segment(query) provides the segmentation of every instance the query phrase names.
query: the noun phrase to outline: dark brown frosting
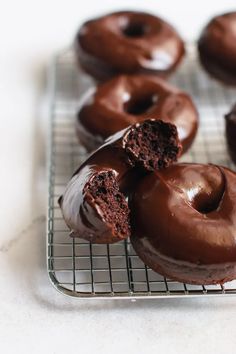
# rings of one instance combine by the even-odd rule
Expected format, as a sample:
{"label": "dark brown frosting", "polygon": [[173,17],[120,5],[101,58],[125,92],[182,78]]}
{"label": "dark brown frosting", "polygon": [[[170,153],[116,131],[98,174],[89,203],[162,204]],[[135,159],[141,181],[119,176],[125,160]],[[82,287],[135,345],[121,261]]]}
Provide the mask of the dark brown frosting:
{"label": "dark brown frosting", "polygon": [[174,87],[157,77],[152,75],[121,75],[100,85],[95,89],[89,92],[83,102],[77,116],[77,130],[79,138],[83,144],[90,151],[101,145],[108,136],[137,122],[141,122],[151,117],[175,124],[177,127],[180,140],[183,146],[184,152],[191,146],[197,131],[198,125],[198,114],[194,105],[189,95],[182,91]]}
{"label": "dark brown frosting", "polygon": [[114,174],[116,179],[119,184],[121,189],[125,190],[125,182],[129,180],[127,174],[132,169],[124,150],[124,142],[123,137],[124,131],[118,133],[104,146],[103,146],[89,157],[79,168],[74,174],[71,180],[68,184],[60,202],[64,218],[71,231],[71,236],[84,238],[90,241],[107,243],[111,242],[111,233],[112,235],[112,242],[116,242],[122,239],[114,236],[110,226],[103,218],[99,207],[94,200],[86,198],[85,188],[97,173],[106,172],[110,171]]}
{"label": "dark brown frosting", "polygon": [[198,45],[199,49],[200,59],[204,67],[211,75],[227,84],[236,85],[236,12],[230,12],[213,18],[204,29],[200,37]]}
{"label": "dark brown frosting", "polygon": [[123,11],[106,15],[86,22],[80,29],[76,37],[75,46],[79,62],[86,71],[99,80],[103,80],[120,73],[136,73],[140,72],[151,73],[155,73],[166,76],[176,68],[185,53],[183,41],[173,27],[160,18],[146,13]]}
{"label": "dark brown frosting", "polygon": [[146,264],[165,275],[175,279],[192,283],[216,283],[231,279],[236,276],[236,203],[236,174],[226,168],[213,165],[189,164],[175,164],[167,169],[149,175],[143,178],[134,193],[131,205],[133,233],[131,241],[136,251]]}
{"label": "dark brown frosting", "polygon": [[236,165],[236,103],[232,108],[230,112],[225,116],[226,135],[226,139],[229,153],[231,158]]}
{"label": "dark brown frosting", "polygon": [[[128,237],[129,233],[124,235],[115,233],[111,224],[105,219],[101,209],[101,199],[99,203],[95,197],[88,193],[88,188],[93,182],[95,178],[99,179],[101,174],[108,173],[105,178],[110,179],[118,186],[119,192],[123,192],[123,197],[119,194],[123,203],[139,179],[148,171],[168,166],[175,161],[179,155],[181,150],[181,146],[179,142],[176,127],[171,124],[160,121],[152,120],[148,120],[140,124],[138,123],[119,132],[112,136],[81,165],[69,182],[63,195],[59,201],[62,210],[63,216],[73,236],[83,238],[96,243],[112,243]],[[104,194],[108,194],[103,185]],[[127,213],[127,210],[123,210],[121,214]],[[142,134],[143,140],[139,139]]]}

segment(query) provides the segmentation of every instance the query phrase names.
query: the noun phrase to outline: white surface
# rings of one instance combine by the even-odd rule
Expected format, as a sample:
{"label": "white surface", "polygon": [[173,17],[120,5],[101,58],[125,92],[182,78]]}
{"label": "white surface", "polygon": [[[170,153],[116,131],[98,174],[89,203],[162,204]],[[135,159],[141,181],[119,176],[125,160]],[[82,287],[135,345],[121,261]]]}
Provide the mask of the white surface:
{"label": "white surface", "polygon": [[1,189],[0,212],[1,227],[0,250],[0,343],[1,353],[62,353],[70,351],[84,353],[117,353],[122,351],[129,353],[213,353],[234,352],[236,345],[236,298],[220,299],[141,301],[135,303],[116,301],[105,302],[78,301],[65,298],[54,290],[49,283],[46,272],[45,261],[45,202],[46,198],[45,179],[45,124],[41,123],[46,120],[44,90],[45,80],[45,66],[53,51],[69,44],[80,22],[95,14],[120,8],[136,8],[150,10],[163,16],[177,27],[182,35],[187,39],[196,37],[204,24],[212,14],[232,9],[236,1],[213,1],[201,2],[164,0],[130,1],[128,6],[127,1],[119,0],[82,1],[62,0],[21,1],[15,2],[9,0],[1,3],[0,22],[0,117],[1,121],[0,140]]}

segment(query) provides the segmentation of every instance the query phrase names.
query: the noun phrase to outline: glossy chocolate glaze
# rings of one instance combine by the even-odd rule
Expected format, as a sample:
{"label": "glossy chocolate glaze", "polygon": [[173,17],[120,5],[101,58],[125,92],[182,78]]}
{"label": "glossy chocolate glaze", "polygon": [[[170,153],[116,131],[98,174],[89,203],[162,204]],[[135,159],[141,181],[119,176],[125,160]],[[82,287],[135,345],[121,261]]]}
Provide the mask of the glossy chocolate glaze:
{"label": "glossy chocolate glaze", "polygon": [[157,77],[152,75],[121,75],[103,84],[99,85],[97,89],[90,90],[83,100],[77,116],[77,130],[78,136],[82,144],[90,151],[101,145],[108,136],[137,122],[141,122],[151,117],[158,120],[159,119],[177,125],[178,133],[184,152],[190,147],[195,137],[198,126],[198,113],[189,95],[182,91],[174,87]]}
{"label": "glossy chocolate glaze", "polygon": [[231,12],[213,18],[204,29],[201,35],[198,43],[200,59],[203,66],[212,76],[227,84],[236,85],[236,12]]}
{"label": "glossy chocolate glaze", "polygon": [[232,108],[230,112],[226,115],[225,116],[226,137],[227,144],[229,153],[231,158],[236,165],[236,103]]}
{"label": "glossy chocolate glaze", "polygon": [[111,226],[102,218],[99,206],[96,202],[86,197],[85,187],[98,173],[110,171],[115,175],[116,179],[119,184],[121,189],[125,190],[125,182],[128,181],[128,172],[131,172],[132,167],[124,151],[124,140],[123,138],[124,130],[112,138],[106,146],[103,146],[88,158],[77,170],[68,184],[64,193],[60,201],[63,216],[70,230],[73,237],[80,237],[96,243],[108,243],[120,241],[122,239],[114,235]]}
{"label": "glossy chocolate glaze", "polygon": [[155,73],[162,76],[168,75],[174,70],[181,60],[185,52],[183,41],[173,27],[163,20],[159,18],[146,13],[138,12],[123,11],[106,15],[86,22],[80,29],[76,37],[75,43],[75,47],[77,58],[84,70],[99,80],[105,80],[120,73]]}
{"label": "glossy chocolate glaze", "polygon": [[[115,233],[111,225],[105,220],[99,205],[87,192],[87,187],[95,177],[104,172],[111,172],[115,181],[119,186],[119,189],[126,197],[140,178],[149,170],[153,170],[152,166],[148,167],[142,163],[137,154],[132,148],[129,142],[130,137],[134,131],[147,124],[148,126],[163,127],[163,133],[166,137],[166,129],[170,129],[169,132],[172,136],[172,142],[171,151],[174,151],[174,155],[169,155],[170,159],[166,160],[167,166],[175,161],[180,153],[181,147],[175,126],[159,121],[149,120],[140,124],[136,124],[121,131],[112,136],[82,164],[74,174],[70,182],[69,182],[63,195],[59,201],[65,221],[71,231],[72,236],[86,239],[95,243],[112,243],[128,237],[130,235],[119,235]],[[167,135],[166,144],[162,150],[166,151],[170,143],[170,137]],[[165,152],[163,157],[167,159],[167,152]]]}
{"label": "glossy chocolate glaze", "polygon": [[134,248],[139,256],[148,266],[164,275],[177,280],[197,284],[208,284],[221,283],[236,278],[236,174],[226,168],[213,165],[189,164],[176,164],[167,169],[144,177],[135,191],[131,203],[133,234],[130,238]]}

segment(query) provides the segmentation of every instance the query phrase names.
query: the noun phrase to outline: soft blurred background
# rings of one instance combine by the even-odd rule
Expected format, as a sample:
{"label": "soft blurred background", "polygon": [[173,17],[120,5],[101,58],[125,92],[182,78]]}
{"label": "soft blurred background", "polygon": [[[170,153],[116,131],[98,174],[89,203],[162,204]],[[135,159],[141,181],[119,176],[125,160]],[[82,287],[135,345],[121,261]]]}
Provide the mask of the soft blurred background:
{"label": "soft blurred background", "polygon": [[[104,352],[115,351],[133,352],[138,347],[152,352],[169,353],[223,353],[226,344],[220,339],[223,332],[225,341],[233,338],[223,330],[230,320],[232,301],[221,313],[216,302],[199,301],[195,312],[196,302],[190,300],[186,303],[174,301],[151,302],[140,305],[109,302],[106,309],[98,305],[76,302],[63,298],[52,289],[47,279],[45,261],[46,169],[45,155],[47,142],[48,102],[46,73],[52,55],[59,50],[70,45],[80,24],[88,18],[111,11],[126,9],[144,10],[163,17],[178,29],[183,38],[189,41],[197,39],[202,28],[210,18],[216,14],[236,9],[236,0],[214,0],[200,1],[178,0],[77,0],[24,0],[16,1],[1,1],[0,14],[0,178],[1,185],[0,213],[0,353],[59,353],[71,350],[83,353]],[[236,343],[233,339],[229,344],[228,353],[233,353]],[[140,313],[140,320],[135,316]]]}

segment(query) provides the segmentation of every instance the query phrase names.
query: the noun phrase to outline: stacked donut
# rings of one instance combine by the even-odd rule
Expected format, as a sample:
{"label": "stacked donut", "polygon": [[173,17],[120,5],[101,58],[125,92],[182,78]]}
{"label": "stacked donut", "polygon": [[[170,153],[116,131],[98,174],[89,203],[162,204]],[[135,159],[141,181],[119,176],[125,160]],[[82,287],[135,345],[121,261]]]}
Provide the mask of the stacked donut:
{"label": "stacked donut", "polygon": [[[86,22],[76,36],[75,45],[76,56],[79,64],[87,73],[100,82],[97,87],[88,91],[81,101],[76,118],[76,129],[79,140],[91,154],[73,175],[59,201],[63,216],[71,232],[71,237],[79,237],[95,243],[112,243],[121,241],[129,237],[136,252],[146,265],[163,275],[176,280],[194,284],[209,284],[222,283],[236,278],[236,173],[223,166],[182,163],[177,163],[179,157],[191,147],[198,129],[198,113],[190,95],[164,81],[178,66],[185,53],[183,41],[173,27],[160,18],[145,13],[133,12],[118,12]],[[232,16],[228,14],[209,24],[203,32],[199,44],[201,62],[213,76],[233,84],[233,77],[229,72],[235,65],[232,57],[224,61],[213,42],[209,47],[208,41],[219,40],[228,28]],[[236,129],[235,106],[231,113],[226,116],[229,150],[232,157],[236,156],[234,138]],[[230,48],[227,41],[224,48]]]}

